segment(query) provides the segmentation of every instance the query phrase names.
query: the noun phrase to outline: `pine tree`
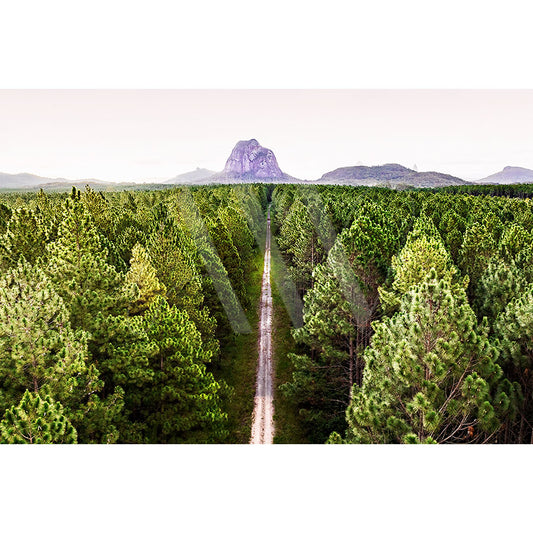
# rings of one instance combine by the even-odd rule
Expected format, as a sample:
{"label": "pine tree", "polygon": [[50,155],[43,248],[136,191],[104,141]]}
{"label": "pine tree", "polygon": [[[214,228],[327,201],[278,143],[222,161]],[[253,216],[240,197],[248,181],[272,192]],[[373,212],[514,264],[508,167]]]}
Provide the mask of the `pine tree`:
{"label": "pine tree", "polygon": [[254,245],[254,237],[247,224],[245,216],[238,208],[228,204],[224,209],[219,206],[218,214],[219,218],[224,224],[230,234],[232,243],[236,247],[246,275],[247,269],[252,258]]}
{"label": "pine tree", "polygon": [[344,415],[354,384],[361,385],[363,370],[362,352],[369,342],[371,333],[370,324],[379,314],[378,287],[384,282],[390,258],[397,245],[397,239],[389,224],[378,224],[366,216],[356,219],[350,228],[342,233],[330,251],[325,263],[317,266],[313,272],[313,285],[304,298],[304,326],[293,331],[295,340],[309,349],[307,354],[289,354],[294,367],[293,380],[281,386],[285,394],[295,400],[300,409],[300,415],[305,419],[313,441],[322,442],[333,429],[341,430],[345,426]]}
{"label": "pine tree", "polygon": [[518,415],[516,421],[510,420],[507,425],[504,438],[506,442],[533,443],[533,285],[530,285],[519,298],[512,300],[498,317],[494,327],[496,336],[500,343],[501,357],[501,363],[508,377],[519,385],[519,393],[515,403]]}
{"label": "pine tree", "polygon": [[[207,239],[199,237],[195,240],[203,263],[203,268],[199,271],[202,275],[202,286],[204,310],[209,310],[209,317],[206,312],[206,319],[210,317],[216,326],[215,334],[216,338],[222,341],[235,332],[247,332],[249,327],[239,301],[230,282],[228,274],[214,247]],[[210,347],[215,353],[219,353],[217,347]]]}
{"label": "pine tree", "polygon": [[6,411],[0,425],[1,442],[11,444],[77,444],[77,432],[65,415],[63,407],[59,402],[55,402],[50,395],[46,394],[42,397],[38,393],[26,391],[18,405],[12,407]]}
{"label": "pine tree", "polygon": [[225,225],[219,217],[214,220],[209,220],[209,233],[220,259],[225,268],[231,283],[231,285],[240,302],[246,305],[247,296],[244,281],[244,273],[241,259],[238,253],[237,249],[233,243],[231,236]]}
{"label": "pine tree", "polygon": [[[218,206],[218,211],[213,211],[219,200],[213,197],[213,202],[206,204],[201,197],[200,207],[190,191],[183,191],[179,198],[179,205],[171,213],[178,213],[172,219],[181,227],[187,229],[187,234],[195,248],[194,253],[188,252],[194,258],[203,293],[202,310],[208,309],[211,316],[210,323],[216,326],[216,330],[206,329],[205,325],[196,319],[197,310],[186,309],[202,334],[203,342],[208,345],[210,336],[214,336],[222,342],[236,332],[249,332],[249,325],[242,308],[248,301],[244,283],[247,269],[243,263],[232,235],[220,216],[215,215],[228,210],[222,210],[222,204]],[[246,232],[235,233],[237,237],[244,237],[245,241],[242,245],[247,254]],[[209,344],[209,349],[216,353],[219,348]],[[236,232],[235,221],[232,220],[233,231]],[[201,215],[199,207],[208,214]],[[238,221],[247,224],[241,216]],[[222,192],[227,189],[216,189]],[[216,218],[216,224],[212,221]]]}
{"label": "pine tree", "polygon": [[298,197],[292,205],[286,216],[280,229],[279,244],[280,248],[290,263],[289,269],[292,278],[302,296],[307,289],[313,286],[312,272],[315,267],[324,260],[325,254],[324,247],[319,238],[314,222],[311,218],[307,207]]}
{"label": "pine tree", "polygon": [[88,185],[86,185],[84,193],[80,195],[80,200],[84,205],[86,210],[98,231],[102,235],[111,238],[114,227],[114,217],[108,201],[102,192],[95,191]]}
{"label": "pine tree", "polygon": [[531,250],[533,243],[533,234],[514,222],[506,227],[501,237],[498,247],[499,254],[505,261],[510,261],[516,257],[525,249]]}
{"label": "pine tree", "polygon": [[158,221],[152,229],[152,233],[147,244],[147,248],[153,264],[157,271],[157,277],[165,286],[167,290],[166,295],[169,304],[186,311],[202,335],[202,339],[208,349],[214,353],[218,353],[219,346],[214,334],[217,322],[210,316],[209,309],[204,305],[203,286],[196,255],[196,248],[191,238],[182,230],[165,218],[163,221]]}
{"label": "pine tree", "polygon": [[149,340],[156,348],[152,353],[149,365],[151,380],[144,385],[139,386],[136,393],[129,396],[132,400],[128,406],[131,421],[141,429],[135,438],[139,438],[142,433],[146,442],[170,443],[191,442],[207,442],[221,439],[225,436],[224,423],[227,417],[221,410],[219,397],[221,386],[206,369],[206,365],[211,360],[212,354],[204,348],[199,332],[185,311],[179,310],[174,306],[170,306],[164,298],[157,297],[143,317],[143,328],[146,332]]}
{"label": "pine tree", "polygon": [[162,221],[158,221],[153,228],[147,245],[147,249],[153,264],[157,271],[158,278],[167,288],[167,298],[171,304],[191,312],[200,308],[202,303],[202,296],[201,291],[202,285],[194,258],[195,248],[192,241],[181,228],[177,227],[166,218]]}
{"label": "pine tree", "polygon": [[307,348],[306,353],[288,354],[293,367],[292,380],[280,387],[286,396],[292,399],[297,406],[300,416],[305,422],[310,437],[313,442],[323,442],[329,433],[334,430],[340,430],[345,426],[344,415],[348,403],[352,384],[358,379],[357,373],[361,370],[355,358],[357,349],[356,340],[357,335],[356,318],[350,302],[345,298],[339,282],[327,265],[318,265],[313,272],[314,288],[309,291],[305,297],[304,314],[304,325],[294,330],[293,335],[296,341]]}
{"label": "pine tree", "polygon": [[35,212],[40,214],[39,219],[44,226],[44,231],[46,232],[49,242],[55,240],[57,237],[57,231],[60,221],[61,211],[57,209],[57,195],[51,194],[46,194],[41,188],[35,200]]}
{"label": "pine tree", "polygon": [[[453,288],[446,278],[438,279],[437,271],[433,267],[428,276],[403,296],[398,313],[374,325],[375,331],[370,347],[364,352],[365,370],[362,387],[354,390],[354,397],[347,411],[347,442],[380,443],[484,442],[490,440],[501,427],[501,419],[509,408],[509,387],[502,387],[502,372],[496,361],[498,354],[488,341],[486,325],[479,326],[475,316],[467,302],[465,292]],[[339,442],[339,435],[333,435],[330,442]]]}
{"label": "pine tree", "polygon": [[483,273],[478,283],[475,294],[474,303],[478,311],[477,313],[479,317],[486,316],[491,327],[499,314],[503,312],[508,303],[522,295],[528,284],[527,275],[516,263],[512,258],[508,263],[497,256],[491,259],[486,269]]}
{"label": "pine tree", "polygon": [[87,364],[88,357],[85,335],[71,330],[65,305],[42,270],[23,261],[15,269],[8,271],[0,281],[0,353],[4,354],[0,361],[0,412],[19,401],[25,391],[49,393],[63,405],[73,419],[80,416],[92,394],[102,387],[95,367]]}
{"label": "pine tree", "polygon": [[[135,317],[128,317],[128,310],[138,296],[138,288],[133,284],[127,282],[124,275],[107,262],[109,251],[103,244],[83,204],[75,193],[64,207],[63,218],[58,230],[58,239],[49,245],[49,259],[45,269],[67,306],[72,325],[87,332],[90,361],[96,365],[104,382],[101,398],[95,399],[91,405],[94,417],[87,416],[82,427],[77,425],[80,440],[84,442],[111,442],[117,438],[119,426],[126,424],[120,412],[127,393],[122,385],[135,375],[142,380],[150,349],[146,337]],[[95,414],[107,410],[106,415],[97,418]]]}
{"label": "pine tree", "polygon": [[11,217],[11,209],[6,205],[2,203],[0,203],[0,235],[1,235],[6,231],[8,224],[9,221]]}
{"label": "pine tree", "polygon": [[463,273],[468,275],[470,283],[469,290],[470,296],[475,292],[479,280],[486,269],[492,257],[497,251],[497,241],[494,233],[488,225],[483,223],[475,222],[465,232],[463,242],[459,254],[459,265]]}
{"label": "pine tree", "polygon": [[130,269],[126,276],[126,281],[137,284],[139,291],[136,301],[132,303],[130,311],[132,315],[142,314],[155,300],[158,295],[164,296],[166,292],[166,287],[158,280],[156,270],[152,265],[148,254],[145,248],[138,243],[134,247],[132,253]]}
{"label": "pine tree", "polygon": [[463,241],[463,237],[466,227],[466,222],[462,216],[457,213],[452,209],[445,211],[443,214],[439,224],[439,231],[454,262],[459,261],[459,252]]}
{"label": "pine tree", "polygon": [[0,271],[4,271],[16,265],[20,258],[24,258],[29,263],[34,264],[38,258],[45,255],[47,237],[43,222],[31,211],[25,208],[21,208],[14,211],[8,224],[6,233],[0,237]]}
{"label": "pine tree", "polygon": [[73,200],[66,204],[58,233],[58,239],[50,244],[48,248],[49,259],[45,270],[68,307],[72,325],[94,334],[101,314],[105,316],[110,314],[115,315],[125,314],[132,300],[136,299],[136,289],[134,285],[125,283],[124,275],[107,262],[108,250],[103,246],[89,215],[80,200]]}
{"label": "pine tree", "polygon": [[406,244],[398,255],[392,258],[391,264],[393,275],[393,279],[390,288],[380,287],[379,292],[384,310],[390,314],[398,309],[402,296],[408,293],[410,289],[425,279],[430,270],[434,269],[438,278],[443,279],[460,291],[468,286],[468,277],[461,279],[458,271],[444,245],[434,225],[428,220],[420,219],[408,236]]}

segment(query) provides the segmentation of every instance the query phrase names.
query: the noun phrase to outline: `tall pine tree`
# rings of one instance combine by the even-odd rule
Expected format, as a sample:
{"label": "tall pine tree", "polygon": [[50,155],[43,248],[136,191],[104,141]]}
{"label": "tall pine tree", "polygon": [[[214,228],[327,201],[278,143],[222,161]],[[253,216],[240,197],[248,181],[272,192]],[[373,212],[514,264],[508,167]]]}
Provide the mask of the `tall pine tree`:
{"label": "tall pine tree", "polygon": [[[462,290],[452,288],[446,278],[438,279],[436,270],[432,268],[426,279],[413,287],[402,298],[399,310],[394,316],[375,324],[375,332],[370,346],[365,352],[365,371],[362,388],[354,390],[354,397],[347,411],[348,429],[345,442],[364,443],[405,443],[490,442],[501,427],[501,419],[509,408],[509,386],[501,388],[502,372],[496,361],[498,354],[488,341],[486,326],[479,326]],[[339,435],[332,435],[330,442],[341,442]]]}
{"label": "tall pine tree", "polygon": [[59,402],[55,402],[50,395],[46,394],[42,397],[38,393],[26,391],[18,405],[11,408],[6,411],[0,425],[1,442],[11,444],[77,444],[77,432],[65,415],[63,407]]}
{"label": "tall pine tree", "polygon": [[102,387],[96,368],[88,363],[86,339],[83,333],[73,331],[69,322],[67,309],[42,270],[23,261],[15,269],[8,271],[0,281],[0,352],[4,355],[0,359],[0,412],[17,403],[25,391],[49,393],[56,400],[61,402],[74,423],[82,418],[92,395]]}
{"label": "tall pine tree", "polygon": [[142,326],[151,344],[155,347],[149,359],[150,380],[132,382],[126,404],[133,430],[126,441],[169,443],[213,442],[222,439],[225,435],[224,424],[226,416],[221,410],[219,397],[221,386],[206,369],[206,364],[210,362],[212,355],[203,345],[200,334],[186,312],[169,305],[165,298],[157,297],[142,318]]}

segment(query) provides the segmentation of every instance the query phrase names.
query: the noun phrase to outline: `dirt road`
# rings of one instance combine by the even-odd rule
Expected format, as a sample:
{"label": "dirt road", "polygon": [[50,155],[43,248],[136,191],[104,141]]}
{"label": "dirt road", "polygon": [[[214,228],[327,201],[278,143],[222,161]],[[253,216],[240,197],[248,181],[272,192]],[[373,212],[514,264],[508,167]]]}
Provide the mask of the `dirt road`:
{"label": "dirt road", "polygon": [[264,259],[264,270],[262,284],[260,308],[259,341],[259,353],[255,401],[252,421],[251,444],[272,444],[274,435],[273,414],[273,390],[272,349],[271,345],[272,333],[272,302],[270,276],[271,260],[270,245],[271,241],[270,222],[270,204],[268,208],[265,254]]}

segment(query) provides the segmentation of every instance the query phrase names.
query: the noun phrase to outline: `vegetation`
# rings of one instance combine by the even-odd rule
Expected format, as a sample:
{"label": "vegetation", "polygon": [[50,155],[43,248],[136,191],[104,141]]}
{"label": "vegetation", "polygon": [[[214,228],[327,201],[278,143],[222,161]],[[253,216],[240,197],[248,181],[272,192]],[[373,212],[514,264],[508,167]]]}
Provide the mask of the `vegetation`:
{"label": "vegetation", "polygon": [[94,191],[7,193],[0,196],[0,440],[7,443],[245,443],[249,438],[257,355],[257,328],[266,206],[272,201],[275,395],[276,442],[354,443],[533,443],[533,186],[472,186],[403,191],[365,187],[254,184],[130,191]]}
{"label": "vegetation", "polygon": [[[533,214],[531,200],[532,186],[453,187],[440,190],[391,191],[387,189],[315,186],[311,195],[307,187],[278,186],[273,194],[281,251],[290,267],[289,274],[303,289],[303,323],[292,330],[296,345],[289,357],[293,363],[292,376],[280,389],[295,406],[310,442],[351,443],[533,443],[531,360],[532,356],[530,322],[533,275],[532,244]],[[333,227],[337,235],[332,247],[327,243],[327,233],[316,224],[307,224],[317,203],[322,207],[321,225]],[[312,255],[317,259],[309,279],[309,263],[298,259]]]}
{"label": "vegetation", "polygon": [[177,443],[226,442],[236,436],[225,410],[234,391],[220,376],[232,355],[227,348],[236,345],[242,336],[243,309],[250,304],[245,288],[251,282],[254,262],[259,252],[252,234],[266,207],[266,189],[252,185],[240,189],[228,187],[173,189],[157,191],[98,193],[87,187],[84,193],[75,189],[69,194],[7,194],[0,196],[0,409],[2,416],[0,430],[2,442],[65,443]]}

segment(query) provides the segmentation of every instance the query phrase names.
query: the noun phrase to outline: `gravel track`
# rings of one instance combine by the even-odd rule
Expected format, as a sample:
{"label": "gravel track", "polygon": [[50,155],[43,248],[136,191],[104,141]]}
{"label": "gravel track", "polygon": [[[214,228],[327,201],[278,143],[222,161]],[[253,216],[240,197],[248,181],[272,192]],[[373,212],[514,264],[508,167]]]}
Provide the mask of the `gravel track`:
{"label": "gravel track", "polygon": [[261,312],[259,330],[260,334],[258,351],[259,351],[255,400],[252,421],[252,427],[250,444],[272,444],[274,435],[273,412],[273,387],[272,348],[271,344],[272,334],[272,301],[270,275],[271,267],[271,259],[270,246],[271,242],[270,219],[270,204],[268,208],[265,254],[264,259],[264,269],[262,283],[260,308]]}

